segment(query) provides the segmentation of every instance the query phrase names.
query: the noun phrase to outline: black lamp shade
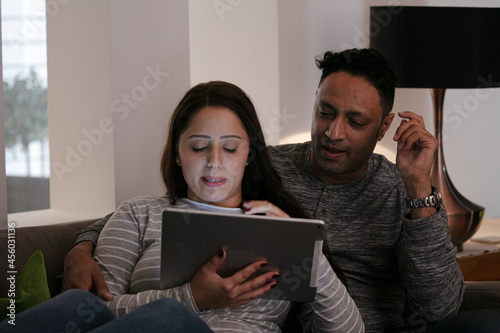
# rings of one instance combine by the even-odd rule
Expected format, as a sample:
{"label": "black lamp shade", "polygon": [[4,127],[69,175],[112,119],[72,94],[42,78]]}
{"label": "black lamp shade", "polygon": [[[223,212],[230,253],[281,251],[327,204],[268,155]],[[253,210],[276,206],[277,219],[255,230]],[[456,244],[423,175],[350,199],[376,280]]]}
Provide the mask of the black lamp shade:
{"label": "black lamp shade", "polygon": [[394,63],[400,79],[400,87],[417,88],[475,88],[500,87],[500,8],[437,7],[391,6],[376,6],[370,8],[370,47],[376,49]]}

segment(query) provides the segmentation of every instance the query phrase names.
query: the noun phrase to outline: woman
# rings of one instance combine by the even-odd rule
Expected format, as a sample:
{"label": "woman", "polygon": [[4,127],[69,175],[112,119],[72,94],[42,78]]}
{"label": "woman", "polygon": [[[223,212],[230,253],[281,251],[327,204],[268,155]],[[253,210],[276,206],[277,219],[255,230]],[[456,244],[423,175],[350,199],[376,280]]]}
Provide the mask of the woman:
{"label": "woman", "polygon": [[[162,176],[168,193],[165,197],[141,197],[126,202],[120,206],[110,219],[101,233],[93,256],[101,267],[107,284],[115,299],[106,303],[114,314],[119,317],[152,301],[164,298],[174,298],[199,316],[213,331],[280,332],[291,307],[290,302],[257,298],[279,283],[279,273],[273,269],[246,282],[247,277],[265,265],[266,261],[256,261],[230,277],[222,278],[215,272],[225,259],[226,255],[223,249],[201,268],[189,283],[166,290],[160,290],[161,215],[164,208],[173,206],[181,208],[207,210],[226,213],[264,214],[278,216],[307,217],[294,198],[284,190],[279,177],[271,163],[256,112],[249,98],[240,88],[225,82],[216,81],[197,85],[188,91],[176,108],[170,120],[169,132],[161,163]],[[321,256],[316,300],[303,306],[300,313],[305,329],[328,332],[363,332],[363,324],[358,310],[342,284],[333,272],[325,257]]]}

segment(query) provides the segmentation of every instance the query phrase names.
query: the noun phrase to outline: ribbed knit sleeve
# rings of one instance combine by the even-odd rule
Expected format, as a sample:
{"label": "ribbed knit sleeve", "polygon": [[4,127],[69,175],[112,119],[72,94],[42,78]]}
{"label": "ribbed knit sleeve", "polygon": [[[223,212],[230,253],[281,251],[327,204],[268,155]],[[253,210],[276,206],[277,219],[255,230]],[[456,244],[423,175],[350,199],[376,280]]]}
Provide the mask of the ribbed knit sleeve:
{"label": "ribbed knit sleeve", "polygon": [[[144,281],[149,274],[148,270],[160,270],[159,261],[154,258],[160,255],[159,241],[157,246],[153,247],[148,244],[155,240],[148,237],[147,231],[158,230],[161,226],[161,206],[150,207],[146,205],[132,207],[125,202],[117,210],[106,224],[101,233],[94,254],[94,258],[101,268],[108,287],[114,299],[106,304],[118,318],[119,317],[152,301],[162,298],[173,298],[178,300],[195,313],[198,312],[188,283],[171,289],[159,290],[159,278],[154,281]],[[137,285],[147,283],[151,288],[135,293],[131,292],[136,286],[131,285],[131,280]],[[147,248],[151,261],[141,261],[141,265],[137,265],[140,258]],[[156,226],[147,224],[159,221]],[[148,219],[153,214],[156,218]],[[156,232],[156,236],[161,234]]]}
{"label": "ribbed knit sleeve", "polygon": [[349,332],[354,333],[364,332],[364,325],[360,313],[353,300],[349,295],[345,287],[333,271],[325,256],[322,254],[320,260],[320,265],[321,271],[318,280],[318,287],[316,293],[316,297],[314,302],[305,304],[300,311],[299,316],[305,332],[334,332],[345,333]]}
{"label": "ribbed knit sleeve", "polygon": [[460,307],[465,290],[465,285],[461,271],[456,259],[456,252],[451,242],[445,208],[443,206],[438,213],[427,218],[414,220],[403,218],[403,236],[398,248],[398,261],[407,290],[406,292],[409,306],[413,313],[409,319],[411,324],[417,324],[423,322],[436,322],[456,313]]}
{"label": "ribbed knit sleeve", "polygon": [[98,237],[104,226],[112,215],[114,213],[110,213],[101,219],[79,231],[76,235],[76,240],[73,246],[81,242],[85,241],[89,241],[93,243],[94,247],[97,243]]}

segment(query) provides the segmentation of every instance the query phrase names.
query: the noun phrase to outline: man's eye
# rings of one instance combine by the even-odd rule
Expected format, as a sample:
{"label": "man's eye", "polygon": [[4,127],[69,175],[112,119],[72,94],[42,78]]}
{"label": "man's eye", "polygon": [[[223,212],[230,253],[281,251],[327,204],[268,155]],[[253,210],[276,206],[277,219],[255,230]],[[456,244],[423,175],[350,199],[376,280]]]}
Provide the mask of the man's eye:
{"label": "man's eye", "polygon": [[361,127],[365,125],[361,122],[354,120],[350,120],[351,125],[355,127]]}
{"label": "man's eye", "polygon": [[334,116],[331,112],[325,111],[324,111],[320,109],[319,111],[318,109],[318,113],[320,117],[327,118],[332,118]]}

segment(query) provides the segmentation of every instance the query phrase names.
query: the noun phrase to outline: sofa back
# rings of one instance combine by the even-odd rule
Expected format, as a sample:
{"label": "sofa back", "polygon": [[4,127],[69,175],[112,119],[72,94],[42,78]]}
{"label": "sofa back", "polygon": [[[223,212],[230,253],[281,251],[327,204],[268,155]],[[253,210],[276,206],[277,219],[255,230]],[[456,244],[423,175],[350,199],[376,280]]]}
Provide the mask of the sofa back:
{"label": "sofa back", "polygon": [[10,262],[8,262],[9,248],[8,244],[9,234],[8,229],[0,230],[0,298],[6,298],[8,290],[7,271],[17,271],[18,277],[22,268],[26,262],[37,249],[43,253],[48,282],[51,296],[55,296],[60,290],[60,286],[56,281],[57,276],[62,275],[65,255],[71,248],[75,240],[75,236],[77,232],[96,221],[95,219],[86,221],[31,227],[25,227],[15,228],[15,238],[10,234],[10,238],[15,239],[15,243],[12,242],[10,247],[15,244],[15,270],[9,267]]}

